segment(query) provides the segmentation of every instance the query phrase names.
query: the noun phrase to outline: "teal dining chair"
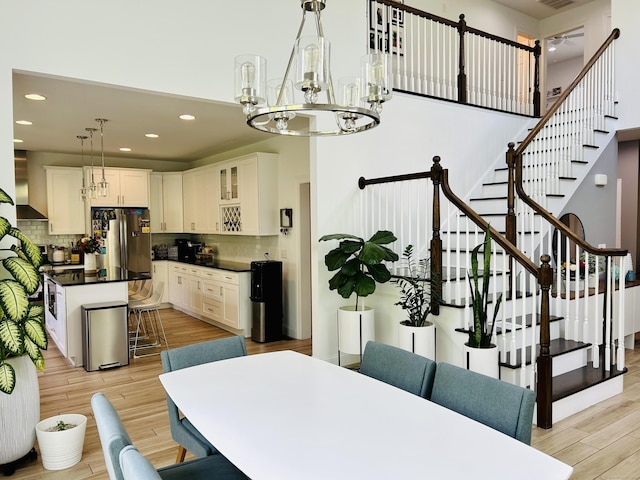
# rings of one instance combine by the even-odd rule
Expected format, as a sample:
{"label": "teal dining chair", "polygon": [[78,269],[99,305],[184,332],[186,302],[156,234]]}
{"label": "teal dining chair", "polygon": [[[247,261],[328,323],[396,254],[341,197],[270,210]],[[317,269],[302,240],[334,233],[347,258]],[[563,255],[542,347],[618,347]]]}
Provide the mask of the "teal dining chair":
{"label": "teal dining chair", "polygon": [[364,350],[360,368],[360,373],[428,399],[430,398],[436,370],[436,362],[411,352],[396,347],[373,341],[368,341]]}
{"label": "teal dining chair", "polygon": [[174,480],[180,479],[199,480],[214,478],[224,480],[248,478],[223,455],[218,454],[156,469],[134,446],[116,410],[103,393],[95,393],[91,400],[91,404],[95,419],[108,473],[110,480],[134,480],[151,479]]}
{"label": "teal dining chair", "polygon": [[436,371],[432,394],[431,401],[477,421],[527,444],[531,443],[531,438],[535,393],[531,390],[446,363],[439,363]]}
{"label": "teal dining chair", "polygon": [[[244,337],[238,336],[203,342],[173,349],[161,351],[161,357],[163,372],[169,372],[197,365],[247,355]],[[204,457],[218,452],[215,448],[191,423],[186,417],[182,416],[174,402],[167,396],[168,411],[171,433],[172,437],[179,445],[176,463],[183,462],[187,451],[189,451],[198,457]]]}

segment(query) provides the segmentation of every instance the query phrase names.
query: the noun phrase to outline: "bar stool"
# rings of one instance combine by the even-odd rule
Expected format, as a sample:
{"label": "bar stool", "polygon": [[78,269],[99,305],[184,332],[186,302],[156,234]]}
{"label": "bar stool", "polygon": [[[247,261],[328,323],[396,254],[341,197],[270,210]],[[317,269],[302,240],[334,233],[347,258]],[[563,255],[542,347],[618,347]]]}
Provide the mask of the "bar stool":
{"label": "bar stool", "polygon": [[[164,282],[160,281],[149,298],[141,300],[129,302],[129,308],[134,317],[135,327],[130,338],[130,352],[134,358],[138,358],[153,355],[158,355],[163,348],[168,350],[168,344],[159,309],[164,288]],[[159,349],[155,352],[142,354],[138,354],[138,350],[154,349]]]}

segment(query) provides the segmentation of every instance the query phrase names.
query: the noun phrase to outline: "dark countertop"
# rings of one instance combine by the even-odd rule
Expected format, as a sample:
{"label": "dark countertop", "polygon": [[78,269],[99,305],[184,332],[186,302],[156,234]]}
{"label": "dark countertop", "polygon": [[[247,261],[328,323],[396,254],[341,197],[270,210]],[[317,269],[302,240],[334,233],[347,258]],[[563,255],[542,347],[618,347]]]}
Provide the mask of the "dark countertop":
{"label": "dark countertop", "polygon": [[206,267],[230,271],[237,272],[251,272],[250,264],[247,263],[230,261],[216,259],[211,261],[201,262],[203,261],[184,261],[172,259],[162,259],[173,262],[186,264],[190,265]]}
{"label": "dark countertop", "polygon": [[71,286],[118,282],[137,280],[144,280],[152,278],[150,274],[133,272],[119,268],[103,269],[96,275],[89,275],[85,273],[83,268],[69,269],[58,272],[52,272],[44,273],[44,275],[63,287]]}

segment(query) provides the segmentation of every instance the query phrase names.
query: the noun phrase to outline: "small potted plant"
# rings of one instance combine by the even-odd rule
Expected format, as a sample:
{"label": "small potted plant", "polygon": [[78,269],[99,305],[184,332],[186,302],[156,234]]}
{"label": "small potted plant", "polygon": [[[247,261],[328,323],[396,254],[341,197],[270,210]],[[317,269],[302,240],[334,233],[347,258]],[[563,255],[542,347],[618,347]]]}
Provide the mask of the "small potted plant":
{"label": "small potted plant", "polygon": [[376,283],[385,283],[391,279],[391,274],[383,262],[398,260],[398,255],[385,245],[395,242],[397,238],[389,231],[378,231],[367,241],[359,237],[348,234],[335,234],[322,236],[319,241],[339,240],[339,245],[334,249],[328,252],[325,257],[325,264],[330,271],[337,271],[329,281],[329,290],[336,290],[339,295],[348,300],[355,292],[355,305],[340,307],[338,311],[338,350],[345,353],[362,354],[362,350],[367,341],[375,339],[374,316],[373,309],[359,304],[360,297],[365,297],[375,292]]}
{"label": "small potted plant", "polygon": [[[20,459],[34,456],[35,428],[40,416],[40,401],[36,368],[41,370],[45,367],[42,351],[47,349],[48,343],[44,325],[44,307],[30,301],[30,296],[36,292],[42,283],[38,268],[42,262],[42,256],[39,248],[5,218],[0,216],[0,239],[7,240],[9,236],[19,241],[20,244],[1,249],[3,253],[2,265],[5,271],[0,282],[0,425],[0,464],[5,474],[11,474]],[[0,204],[14,204],[13,199],[0,188]]]}
{"label": "small potted plant", "polygon": [[84,271],[90,274],[97,272],[97,255],[101,253],[102,246],[100,237],[96,236],[92,237],[86,236],[76,242],[76,247],[83,256]]}
{"label": "small potted plant", "polygon": [[433,287],[435,279],[431,277],[429,258],[415,259],[413,245],[408,245],[403,252],[402,256],[405,263],[405,275],[392,280],[400,289],[400,300],[394,304],[399,306],[406,312],[407,318],[399,322],[398,337],[399,347],[435,360],[435,325],[427,319],[431,312],[432,300],[432,294],[436,291]]}
{"label": "small potted plant", "polygon": [[61,470],[75,465],[81,460],[87,420],[86,416],[79,414],[62,414],[43,420],[36,425],[36,431],[39,448],[44,468],[48,470]]}
{"label": "small potted plant", "polygon": [[[489,288],[491,257],[491,234],[488,226],[484,236],[484,241],[473,249],[471,253],[471,276],[468,277],[473,315],[473,322],[468,334],[468,340],[465,344],[464,366],[469,369],[491,376],[498,377],[499,370],[498,357],[498,348],[491,342],[495,328],[495,324],[502,298],[502,293],[496,298],[491,320],[489,317],[490,313],[489,300]],[[478,255],[482,249],[483,259],[483,268],[481,273],[479,270]]]}

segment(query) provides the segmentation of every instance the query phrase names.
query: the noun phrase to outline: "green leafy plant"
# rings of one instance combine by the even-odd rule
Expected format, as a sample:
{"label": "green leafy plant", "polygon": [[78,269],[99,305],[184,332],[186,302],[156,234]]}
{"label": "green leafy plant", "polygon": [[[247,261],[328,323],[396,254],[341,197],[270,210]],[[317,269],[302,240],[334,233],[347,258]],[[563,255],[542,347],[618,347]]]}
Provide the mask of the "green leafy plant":
{"label": "green leafy plant", "polygon": [[400,300],[394,304],[399,306],[407,312],[409,318],[400,322],[401,324],[414,327],[421,327],[425,325],[427,321],[427,317],[431,310],[431,304],[432,296],[436,289],[434,287],[435,279],[431,277],[429,258],[422,258],[416,261],[414,257],[413,245],[408,245],[403,252],[402,256],[407,268],[407,275],[392,280],[400,289]]}
{"label": "green leafy plant", "polygon": [[[484,241],[473,249],[471,253],[471,275],[469,281],[474,320],[472,328],[469,333],[468,346],[476,348],[486,348],[490,347],[497,316],[502,299],[502,293],[497,297],[494,308],[493,317],[490,325],[488,321],[488,303],[489,297],[488,293],[490,276],[491,248],[491,236],[489,227],[487,227],[484,237]],[[478,261],[478,255],[481,249],[483,250],[482,286],[479,282],[480,275]]]}
{"label": "green leafy plant", "polygon": [[335,290],[344,298],[349,298],[353,293],[357,294],[355,307],[357,311],[359,297],[365,297],[373,293],[376,288],[376,283],[384,283],[390,280],[391,275],[386,266],[381,262],[398,260],[398,255],[385,245],[396,241],[396,237],[389,231],[378,231],[367,241],[359,237],[348,234],[334,234],[321,237],[319,241],[340,240],[339,246],[327,253],[325,257],[325,264],[330,271],[338,270],[334,276],[329,280],[329,290]]}
{"label": "green leafy plant", "polygon": [[[44,326],[44,307],[30,302],[28,296],[36,292],[41,283],[41,278],[38,269],[42,262],[42,256],[39,248],[33,243],[18,229],[12,226],[6,218],[0,216],[0,241],[9,236],[19,240],[19,245],[13,245],[9,248],[1,248],[0,251],[14,254],[3,259],[1,264],[12,277],[0,279],[0,391],[9,394],[15,389],[16,377],[14,368],[7,362],[8,358],[27,354],[39,370],[44,369],[44,359],[41,350],[47,350],[48,342]],[[0,188],[0,203],[14,204],[10,196]]]}

